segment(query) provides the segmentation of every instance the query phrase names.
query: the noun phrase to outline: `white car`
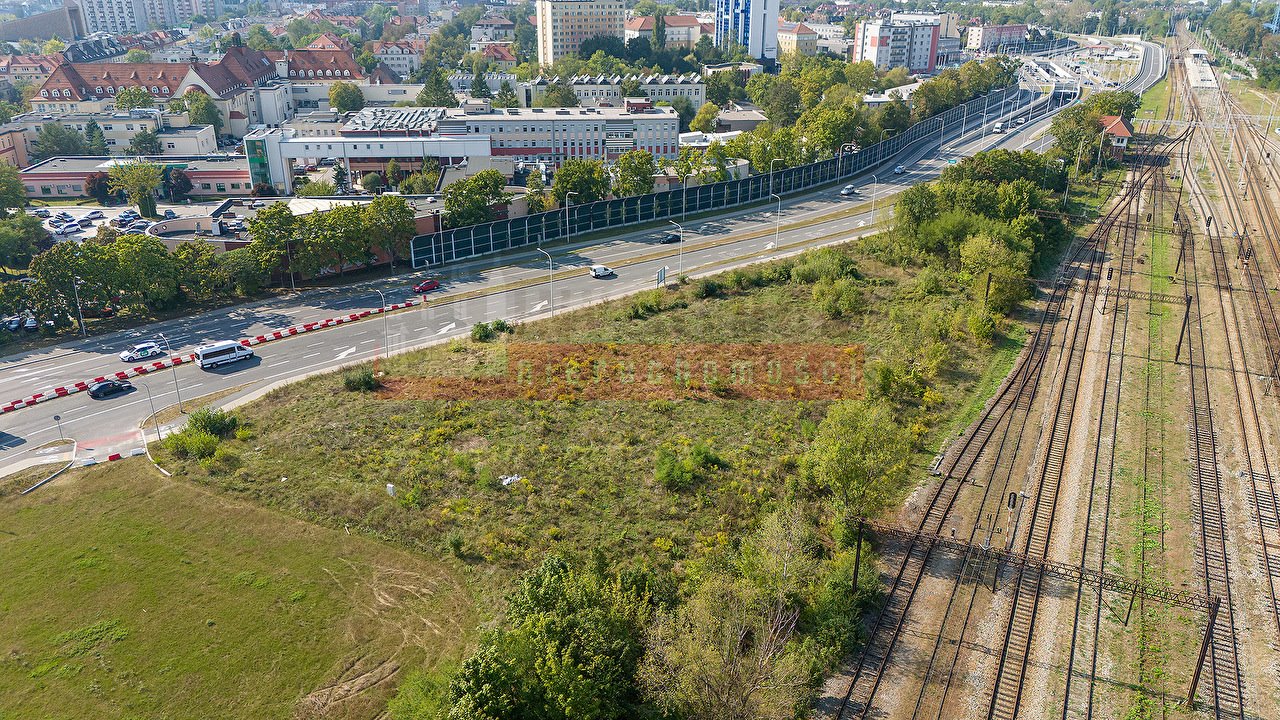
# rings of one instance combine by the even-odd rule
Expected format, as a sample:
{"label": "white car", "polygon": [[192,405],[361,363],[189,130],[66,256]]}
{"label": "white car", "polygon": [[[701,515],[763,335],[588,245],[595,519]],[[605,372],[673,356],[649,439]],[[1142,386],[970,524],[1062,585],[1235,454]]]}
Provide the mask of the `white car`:
{"label": "white car", "polygon": [[134,362],[165,354],[164,350],[155,342],[145,342],[130,346],[119,354],[120,359],[125,362]]}
{"label": "white car", "polygon": [[93,210],[86,215],[84,219],[92,220],[96,220],[105,218],[105,213],[100,210]]}
{"label": "white car", "polygon": [[612,269],[604,265],[597,264],[590,267],[590,273],[592,277],[597,279],[610,277],[616,274]]}
{"label": "white car", "polygon": [[854,185],[850,184],[843,187],[840,192],[840,195],[846,197],[857,195],[858,191]]}
{"label": "white car", "polygon": [[894,168],[893,173],[900,175],[906,173],[906,167],[903,165],[898,165]]}

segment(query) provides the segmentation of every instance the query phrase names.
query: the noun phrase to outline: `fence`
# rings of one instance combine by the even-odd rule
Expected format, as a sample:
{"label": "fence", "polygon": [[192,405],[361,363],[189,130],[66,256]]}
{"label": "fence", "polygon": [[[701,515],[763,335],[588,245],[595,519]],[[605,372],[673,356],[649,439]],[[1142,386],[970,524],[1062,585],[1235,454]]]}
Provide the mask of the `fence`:
{"label": "fence", "polygon": [[636,196],[572,205],[552,211],[446,230],[413,238],[410,254],[414,268],[438,265],[515,248],[563,240],[582,233],[679,218],[685,214],[752,204],[775,196],[784,196],[837,182],[889,161],[909,146],[943,132],[946,126],[957,124],[971,112],[982,113],[986,104],[998,105],[1022,92],[1018,86],[997,90],[913,125],[903,132],[853,154],[843,154],[813,163],[728,181]]}

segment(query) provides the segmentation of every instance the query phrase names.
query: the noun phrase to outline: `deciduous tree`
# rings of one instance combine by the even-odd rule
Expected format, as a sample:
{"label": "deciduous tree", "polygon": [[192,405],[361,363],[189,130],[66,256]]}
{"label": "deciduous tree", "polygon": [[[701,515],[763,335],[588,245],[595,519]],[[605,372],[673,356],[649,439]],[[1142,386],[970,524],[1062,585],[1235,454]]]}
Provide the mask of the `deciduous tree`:
{"label": "deciduous tree", "polygon": [[108,175],[109,189],[113,192],[125,192],[131,202],[138,206],[140,214],[146,217],[154,217],[156,213],[155,191],[162,186],[162,171],[159,165],[144,161],[116,163],[110,169]]}
{"label": "deciduous tree", "polygon": [[491,205],[508,201],[509,197],[504,191],[507,179],[497,170],[486,170],[468,178],[453,183],[445,188],[443,194],[445,206],[444,219],[447,227],[461,227],[490,221],[492,217]]}
{"label": "deciduous tree", "polygon": [[331,84],[329,92],[329,99],[330,105],[336,112],[343,113],[358,111],[364,107],[365,99],[359,88],[353,83],[342,81]]}
{"label": "deciduous tree", "polygon": [[717,121],[720,111],[720,107],[713,103],[705,103],[699,110],[689,126],[691,130],[706,133],[712,133],[716,131]]}
{"label": "deciduous tree", "polygon": [[385,250],[390,257],[393,266],[397,257],[407,256],[409,249],[409,242],[415,234],[414,212],[402,196],[381,195],[363,209],[364,219],[367,235],[373,246]]}
{"label": "deciduous tree", "polygon": [[115,105],[118,110],[128,110],[140,108],[150,108],[154,106],[154,97],[144,88],[140,86],[131,86],[117,92],[115,96]]}
{"label": "deciduous tree", "polygon": [[160,141],[157,133],[150,130],[141,130],[133,136],[127,148],[127,153],[132,155],[143,156],[159,155],[161,152]]}
{"label": "deciduous tree", "polygon": [[569,194],[573,194],[572,202],[578,204],[605,199],[610,190],[610,183],[608,174],[601,162],[596,160],[569,159],[563,163],[554,176],[552,192],[558,204],[564,206]]}
{"label": "deciduous tree", "polygon": [[645,150],[631,150],[619,156],[614,165],[615,175],[613,186],[613,194],[617,197],[626,197],[645,194],[652,192],[654,185],[654,175],[657,171],[657,166],[652,154]]}

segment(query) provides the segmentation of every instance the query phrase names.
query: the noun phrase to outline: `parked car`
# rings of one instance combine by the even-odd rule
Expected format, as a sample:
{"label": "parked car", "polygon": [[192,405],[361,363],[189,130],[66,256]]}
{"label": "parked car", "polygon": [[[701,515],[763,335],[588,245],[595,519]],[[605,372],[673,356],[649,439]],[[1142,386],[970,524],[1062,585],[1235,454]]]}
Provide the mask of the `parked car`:
{"label": "parked car", "polygon": [[681,236],[679,232],[665,232],[660,238],[659,242],[662,244],[668,244],[679,243],[681,240]]}
{"label": "parked car", "polygon": [[149,341],[130,346],[119,354],[120,359],[125,362],[134,362],[165,354],[164,350],[157,342]]}
{"label": "parked car", "polygon": [[69,213],[65,211],[60,211],[54,216],[62,219],[67,220],[73,219],[73,216]]}
{"label": "parked car", "polygon": [[101,219],[105,218],[105,213],[100,210],[94,210],[85,215],[84,219],[93,220]]}
{"label": "parked car", "polygon": [[144,220],[140,220],[132,223],[125,229],[129,232],[134,233],[143,232],[149,228],[153,223]]}
{"label": "parked car", "polygon": [[260,200],[256,200],[252,202],[248,206],[255,209],[262,208],[266,206],[266,202]]}
{"label": "parked car", "polygon": [[318,169],[317,165],[312,164],[305,166],[305,172],[316,172]]}
{"label": "parked car", "polygon": [[87,229],[94,227],[95,223],[92,219],[85,218],[81,220],[77,223],[80,228]]}
{"label": "parked car", "polygon": [[67,223],[57,228],[54,233],[56,235],[71,235],[80,232],[81,229],[77,223],[71,222],[73,223]]}
{"label": "parked car", "polygon": [[438,280],[432,278],[428,278],[413,286],[413,293],[424,293],[435,290],[440,288],[440,284]]}
{"label": "parked car", "polygon": [[894,174],[900,175],[906,173],[906,167],[903,165],[898,165],[893,169]]}
{"label": "parked car", "polygon": [[128,380],[105,380],[89,386],[88,393],[89,397],[95,399],[101,399],[118,394],[130,392],[135,388]]}
{"label": "parked car", "polygon": [[11,332],[16,332],[22,328],[23,322],[23,318],[19,316],[14,316],[6,319],[5,324],[6,329]]}
{"label": "parked car", "polygon": [[48,209],[42,208],[36,208],[32,213],[34,216],[42,218],[49,218],[53,215]]}
{"label": "parked car", "polygon": [[855,186],[850,184],[843,187],[840,192],[840,195],[845,197],[854,196],[858,195],[859,193]]}
{"label": "parked car", "polygon": [[178,217],[177,213],[171,209],[166,209],[163,214],[163,216],[166,220],[170,220],[175,219]]}
{"label": "parked car", "polygon": [[616,275],[616,273],[610,267],[603,265],[597,264],[591,266],[590,271],[591,276],[598,279],[605,278]]}
{"label": "parked car", "polygon": [[36,332],[39,328],[39,324],[35,317],[31,316],[27,316],[23,322],[23,327],[26,332]]}
{"label": "parked car", "polygon": [[68,222],[61,218],[55,217],[49,220],[48,224],[53,227],[59,227]]}

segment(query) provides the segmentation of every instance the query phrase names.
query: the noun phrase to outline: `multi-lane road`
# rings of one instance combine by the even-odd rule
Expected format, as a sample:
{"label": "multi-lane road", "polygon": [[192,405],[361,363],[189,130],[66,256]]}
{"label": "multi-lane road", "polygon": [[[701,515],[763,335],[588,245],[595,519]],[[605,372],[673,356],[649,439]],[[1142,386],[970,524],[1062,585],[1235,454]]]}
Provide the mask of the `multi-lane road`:
{"label": "multi-lane road", "polygon": [[[945,139],[941,153],[936,141],[917,146],[853,181],[860,195],[841,198],[838,187],[784,199],[780,216],[776,205],[736,210],[708,219],[688,219],[683,246],[659,243],[671,226],[624,232],[612,237],[554,246],[554,299],[545,257],[533,250],[448,266],[432,273],[444,286],[428,296],[428,304],[374,318],[256,346],[255,359],[206,372],[189,365],[133,379],[137,392],[99,401],[80,393],[0,415],[0,469],[29,462],[39,447],[65,434],[78,440],[80,457],[100,457],[142,446],[139,423],[150,415],[152,402],[158,408],[176,404],[179,391],[184,399],[235,389],[227,401],[315,372],[469,334],[472,324],[497,319],[525,321],[574,308],[654,287],[659,270],[696,276],[847,240],[867,232],[890,215],[893,195],[904,188],[935,177],[950,160],[998,145],[1015,149],[1042,128],[1037,118],[1047,113],[1044,102],[1032,109],[1032,121],[1005,134],[989,132],[996,116],[987,123],[971,120],[963,137],[957,127]],[[381,280],[252,303],[0,359],[0,403],[134,366],[119,360],[118,352],[132,343],[166,337],[177,355],[211,341],[255,336],[273,330],[381,306],[380,290],[391,304],[413,297],[411,286],[420,273],[394,280]],[[616,278],[592,279],[586,269],[597,262],[617,269]],[[1026,114],[1025,106],[1009,105],[1007,119]],[[898,163],[908,168],[901,176],[891,172]]]}

